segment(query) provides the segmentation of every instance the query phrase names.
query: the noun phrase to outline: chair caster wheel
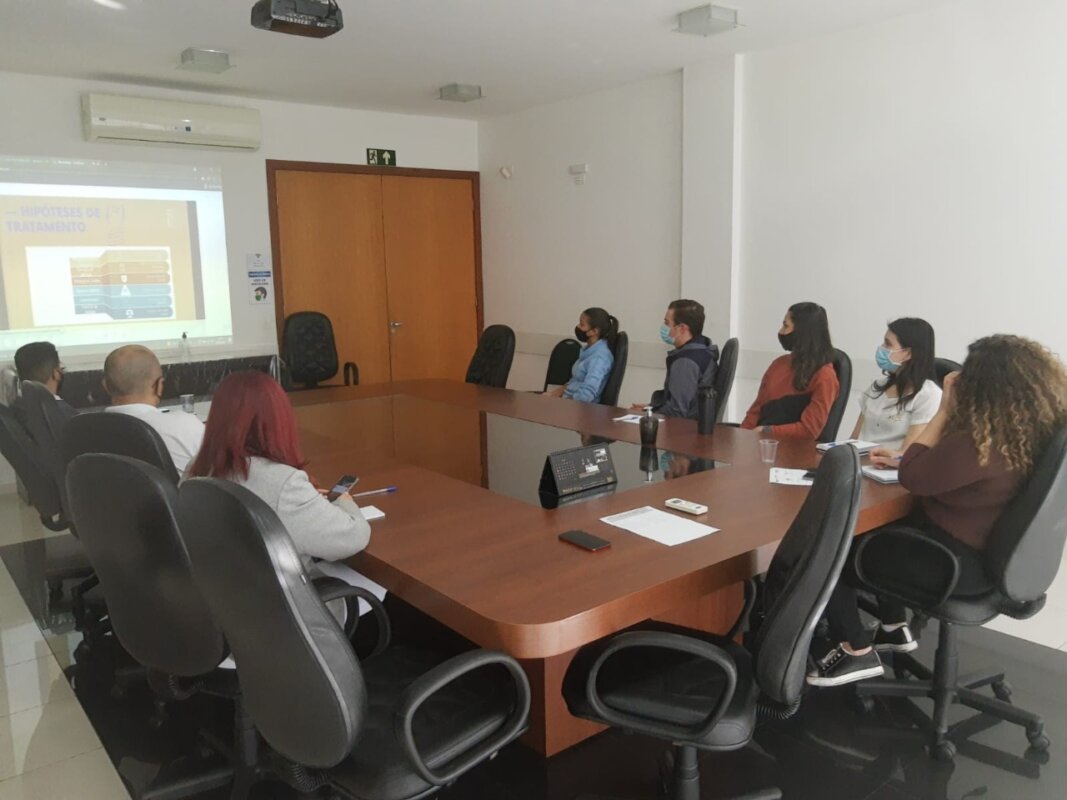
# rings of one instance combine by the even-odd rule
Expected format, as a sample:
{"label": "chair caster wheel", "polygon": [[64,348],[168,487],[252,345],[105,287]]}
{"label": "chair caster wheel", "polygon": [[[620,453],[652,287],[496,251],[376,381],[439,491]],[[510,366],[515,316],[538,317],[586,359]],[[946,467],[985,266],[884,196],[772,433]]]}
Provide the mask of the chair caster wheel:
{"label": "chair caster wheel", "polygon": [[930,752],[931,756],[936,760],[942,762],[949,762],[953,761],[957,753],[957,748],[952,742],[946,740],[937,743],[931,747]]}
{"label": "chair caster wheel", "polygon": [[1013,687],[1006,681],[999,681],[992,684],[991,687],[995,697],[1004,702],[1010,702],[1013,694]]}
{"label": "chair caster wheel", "polygon": [[1026,730],[1026,734],[1031,748],[1036,751],[1041,752],[1047,751],[1051,744],[1050,740],[1043,732],[1043,724],[1028,726]]}
{"label": "chair caster wheel", "polygon": [[874,698],[868,695],[855,694],[852,699],[853,710],[857,713],[865,716],[873,713],[875,706]]}

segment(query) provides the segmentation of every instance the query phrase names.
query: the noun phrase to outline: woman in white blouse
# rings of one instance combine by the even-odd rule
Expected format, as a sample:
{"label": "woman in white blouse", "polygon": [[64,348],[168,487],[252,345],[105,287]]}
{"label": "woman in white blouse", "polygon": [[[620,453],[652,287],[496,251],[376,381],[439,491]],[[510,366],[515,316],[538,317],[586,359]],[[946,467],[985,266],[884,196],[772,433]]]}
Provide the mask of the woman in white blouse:
{"label": "woman in white blouse", "polygon": [[891,459],[902,454],[933,418],[939,407],[942,393],[934,379],[935,337],[933,327],[922,318],[901,318],[890,323],[881,346],[876,350],[876,360],[885,377],[875,381],[860,397],[861,413],[851,437],[879,445],[879,456]]}

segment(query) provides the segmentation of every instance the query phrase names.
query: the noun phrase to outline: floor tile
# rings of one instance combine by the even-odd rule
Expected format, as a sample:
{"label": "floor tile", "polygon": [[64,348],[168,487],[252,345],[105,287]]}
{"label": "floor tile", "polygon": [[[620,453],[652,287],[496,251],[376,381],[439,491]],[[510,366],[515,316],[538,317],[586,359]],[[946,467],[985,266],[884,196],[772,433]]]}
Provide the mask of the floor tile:
{"label": "floor tile", "polygon": [[44,527],[41,523],[39,517],[33,509],[23,504],[15,493],[0,495],[0,546],[22,542],[43,539],[55,534]]}
{"label": "floor tile", "polygon": [[126,800],[129,796],[105,751],[99,749],[0,782],[0,800]]}
{"label": "floor tile", "polygon": [[6,567],[0,561],[0,596],[8,594],[14,594],[19,592],[18,588]]}
{"label": "floor tile", "polygon": [[988,629],[1000,632],[1052,648],[1061,648],[1067,641],[1067,628],[1064,624],[1064,620],[1067,616],[1067,606],[1061,607],[1048,603],[1041,611],[1029,619],[1019,620],[1004,616],[997,617],[986,625]]}
{"label": "floor tile", "polygon": [[0,780],[63,761],[78,755],[98,749],[102,746],[80,704],[75,701],[57,702],[16,713],[0,719]]}
{"label": "floor tile", "polygon": [[75,697],[58,663],[51,656],[35,660],[23,662],[3,668],[0,672],[0,717],[37,707],[51,702],[74,701]]}

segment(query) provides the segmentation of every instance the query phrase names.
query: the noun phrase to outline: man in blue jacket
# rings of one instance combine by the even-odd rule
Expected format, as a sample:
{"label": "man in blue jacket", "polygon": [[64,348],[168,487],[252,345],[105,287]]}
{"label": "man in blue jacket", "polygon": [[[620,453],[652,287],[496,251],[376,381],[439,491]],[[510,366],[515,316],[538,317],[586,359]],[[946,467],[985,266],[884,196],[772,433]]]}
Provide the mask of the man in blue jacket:
{"label": "man in blue jacket", "polygon": [[[706,312],[701,304],[693,300],[679,299],[669,305],[660,330],[660,337],[665,344],[672,345],[674,349],[666,356],[667,373],[663,389],[655,392],[650,403],[655,413],[668,417],[696,419],[698,415],[698,398],[700,389],[712,388],[718,364],[718,348],[703,333]],[[632,410],[642,410],[645,406],[635,405]]]}

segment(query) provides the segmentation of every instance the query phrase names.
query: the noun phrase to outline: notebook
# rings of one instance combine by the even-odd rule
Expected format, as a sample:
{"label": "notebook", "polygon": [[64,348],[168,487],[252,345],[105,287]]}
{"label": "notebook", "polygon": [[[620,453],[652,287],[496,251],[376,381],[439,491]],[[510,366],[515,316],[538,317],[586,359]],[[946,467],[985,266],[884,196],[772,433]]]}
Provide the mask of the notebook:
{"label": "notebook", "polygon": [[898,473],[898,469],[883,469],[871,466],[864,466],[862,469],[863,474],[872,479],[880,483],[887,484],[894,484],[899,482]]}
{"label": "notebook", "polygon": [[840,445],[849,444],[856,448],[861,455],[866,454],[871,450],[879,446],[878,444],[856,439],[849,439],[833,442],[817,444],[817,450],[821,452],[825,452],[832,448]]}

